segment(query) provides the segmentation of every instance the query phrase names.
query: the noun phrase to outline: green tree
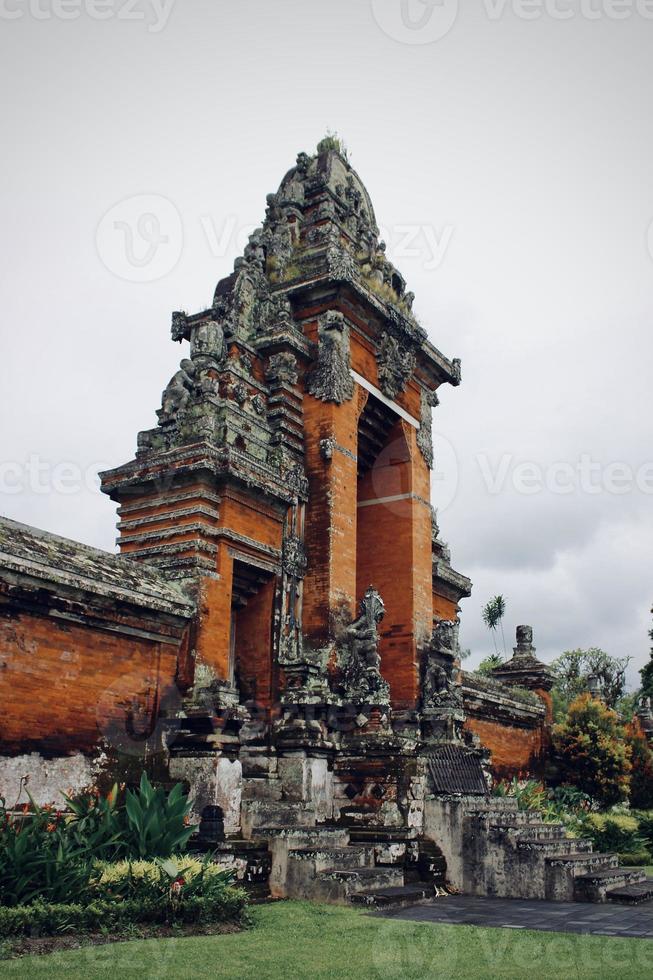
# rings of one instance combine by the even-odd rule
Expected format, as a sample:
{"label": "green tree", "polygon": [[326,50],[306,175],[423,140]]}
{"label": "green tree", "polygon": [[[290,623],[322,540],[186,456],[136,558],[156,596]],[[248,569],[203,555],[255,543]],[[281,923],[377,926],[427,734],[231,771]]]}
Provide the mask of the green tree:
{"label": "green tree", "polygon": [[495,654],[499,654],[496,638],[497,629],[500,627],[503,641],[503,653],[506,654],[505,638],[503,630],[503,618],[505,614],[506,606],[506,601],[502,595],[497,595],[489,600],[482,610],[482,617],[485,624],[490,631],[494,642]]}
{"label": "green tree", "polygon": [[617,658],[611,656],[599,648],[592,647],[586,650],[578,649],[565,652],[551,664],[557,678],[555,687],[560,701],[569,704],[588,689],[588,680],[591,675],[597,676],[602,700],[611,708],[616,707],[625,690],[625,672],[631,657]]}
{"label": "green tree", "polygon": [[641,727],[640,721],[636,717],[626,728],[626,740],[631,752],[632,771],[631,775],[630,802],[632,807],[647,810],[653,808],[653,752]]}
{"label": "green tree", "polygon": [[[642,686],[641,697],[653,698],[653,648],[648,663],[640,670],[640,674],[642,682]],[[649,636],[653,641],[653,629],[649,631]]]}
{"label": "green tree", "polygon": [[566,720],[561,724],[555,726],[553,732],[553,743],[558,757],[563,780],[575,786],[584,792],[597,804],[607,807],[627,799],[630,791],[631,751],[625,740],[625,732],[617,713],[587,693],[576,698],[570,706]]}

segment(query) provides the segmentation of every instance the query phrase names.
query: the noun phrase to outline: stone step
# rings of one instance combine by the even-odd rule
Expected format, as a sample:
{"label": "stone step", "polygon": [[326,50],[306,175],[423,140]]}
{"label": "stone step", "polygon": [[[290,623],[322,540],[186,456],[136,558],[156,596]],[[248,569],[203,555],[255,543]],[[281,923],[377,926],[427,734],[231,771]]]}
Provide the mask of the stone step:
{"label": "stone step", "polygon": [[293,848],[288,852],[288,862],[297,862],[302,865],[310,865],[316,873],[326,869],[348,869],[375,866],[374,855],[374,849],[371,845],[351,845],[343,847],[324,847],[320,846]]}
{"label": "stone step", "polygon": [[279,801],[257,800],[253,801],[243,801],[241,811],[242,831],[244,838],[252,838],[260,828],[275,828],[308,827],[315,826],[316,816],[314,808],[302,803]]}
{"label": "stone step", "polygon": [[539,813],[535,811],[514,811],[504,812],[480,811],[482,812],[464,815],[466,819],[474,822],[483,827],[504,827],[508,829],[542,825],[555,828],[564,826],[560,822],[545,823]]}
{"label": "stone step", "polygon": [[607,889],[606,896],[607,901],[623,904],[634,905],[643,904],[649,902],[653,902],[653,878],[647,878],[644,882]]}
{"label": "stone step", "polygon": [[402,870],[389,868],[362,868],[354,870],[326,869],[320,872],[318,877],[314,879],[310,893],[302,897],[310,898],[315,901],[322,901],[327,903],[342,904],[347,903],[352,895],[361,892],[376,891],[389,888],[403,887],[405,883]]}
{"label": "stone step", "polygon": [[549,824],[541,822],[529,824],[516,828],[517,835],[519,840],[536,840],[541,841],[564,840],[568,840],[565,827],[561,824]]}
{"label": "stone step", "polygon": [[555,857],[546,857],[545,862],[545,898],[552,901],[575,901],[575,880],[581,876],[618,867],[618,858],[616,854],[585,852],[575,852]]}
{"label": "stone step", "polygon": [[646,875],[644,871],[633,869],[616,867],[603,870],[593,871],[585,875],[577,876],[574,883],[574,893],[576,901],[585,901],[601,903],[608,900],[608,892],[614,891],[633,885],[646,883]]}
{"label": "stone step", "polygon": [[566,838],[547,837],[533,840],[519,840],[516,845],[520,853],[530,852],[541,857],[563,857],[574,854],[587,854],[592,852],[592,842],[589,840]]}
{"label": "stone step", "polygon": [[349,827],[348,829],[352,842],[371,843],[393,843],[416,839],[416,835],[414,830],[402,828]]}
{"label": "stone step", "polygon": [[289,855],[301,848],[346,848],[349,843],[349,834],[346,828],[326,827],[312,827],[276,828],[267,827],[258,829],[257,835],[267,840],[272,856],[272,865],[270,877],[270,887],[272,895],[277,898],[286,897],[286,881]]}
{"label": "stone step", "polygon": [[479,797],[468,801],[464,801],[462,809],[464,816],[480,815],[487,813],[493,813],[498,814],[512,812],[527,812],[525,811],[519,811],[516,797]]}
{"label": "stone step", "polygon": [[436,897],[434,885],[424,884],[411,884],[402,886],[385,888],[355,893],[350,896],[350,901],[353,906],[369,909],[383,910],[400,908],[420,903],[433,901]]}

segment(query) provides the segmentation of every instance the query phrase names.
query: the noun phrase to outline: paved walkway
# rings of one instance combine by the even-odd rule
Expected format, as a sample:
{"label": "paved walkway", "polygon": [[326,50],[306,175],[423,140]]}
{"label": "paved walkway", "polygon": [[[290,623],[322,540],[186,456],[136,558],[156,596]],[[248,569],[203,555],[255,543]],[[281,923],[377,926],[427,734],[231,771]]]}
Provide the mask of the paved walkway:
{"label": "paved walkway", "polygon": [[417,922],[432,922],[504,928],[643,938],[653,938],[653,903],[631,906],[613,904],[571,903],[486,898],[467,896],[447,896],[428,903],[377,914],[390,918],[405,919]]}

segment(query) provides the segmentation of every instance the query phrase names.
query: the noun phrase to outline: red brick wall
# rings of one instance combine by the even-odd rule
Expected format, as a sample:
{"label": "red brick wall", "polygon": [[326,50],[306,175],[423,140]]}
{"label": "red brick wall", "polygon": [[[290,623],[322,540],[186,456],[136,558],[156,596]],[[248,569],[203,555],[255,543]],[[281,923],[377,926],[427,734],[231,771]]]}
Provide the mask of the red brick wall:
{"label": "red brick wall", "polygon": [[519,773],[529,773],[536,776],[540,774],[545,737],[545,730],[543,726],[529,729],[469,716],[464,727],[479,736],[483,746],[489,749],[493,755],[491,761],[493,774],[498,778],[510,777]]}
{"label": "red brick wall", "polygon": [[135,734],[146,729],[162,693],[174,688],[178,649],[177,645],[126,636],[30,614],[0,617],[0,752],[91,750],[102,735],[120,740],[129,739],[128,712],[135,711],[133,723]]}

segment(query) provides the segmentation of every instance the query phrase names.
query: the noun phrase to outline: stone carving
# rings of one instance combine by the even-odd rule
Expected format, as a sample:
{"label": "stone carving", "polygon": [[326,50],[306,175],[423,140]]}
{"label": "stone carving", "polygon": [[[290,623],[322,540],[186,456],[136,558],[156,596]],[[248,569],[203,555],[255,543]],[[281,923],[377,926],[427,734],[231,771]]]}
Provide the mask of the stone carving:
{"label": "stone carving", "polygon": [[256,394],[252,400],[252,406],[257,415],[261,415],[265,414],[266,408],[265,400],[260,394]]}
{"label": "stone carving", "polygon": [[463,701],[462,691],[456,675],[455,662],[459,653],[458,635],[459,623],[451,621],[441,621],[434,631],[430,646],[427,652],[422,685],[422,705],[424,710],[446,709],[462,711]]}
{"label": "stone carving", "polygon": [[380,388],[387,397],[394,400],[399,393],[403,392],[415,368],[416,358],[415,352],[403,345],[393,336],[386,332],[383,337],[377,356],[379,380]]}
{"label": "stone carving", "polygon": [[288,466],[283,465],[281,466],[283,474],[287,487],[298,497],[305,499],[308,497],[308,479],[303,467],[299,464],[295,463]]}
{"label": "stone carving", "polygon": [[300,579],[305,576],[307,567],[307,558],[303,543],[300,538],[295,535],[291,535],[284,540],[283,551],[283,569],[286,574],[294,578]]}
{"label": "stone carving", "polygon": [[209,320],[193,327],[191,334],[191,357],[194,361],[199,357],[212,359],[219,362],[223,359],[226,353],[226,348],[223,327],[214,320]]}
{"label": "stone carving", "polygon": [[349,329],[342,313],[331,310],[320,317],[318,329],[318,363],[308,380],[307,389],[313,396],[324,401],[340,404],[352,398],[354,393],[354,384],[350,367],[350,344]]}
{"label": "stone carving", "polygon": [[351,281],[355,279],[357,275],[357,268],[355,260],[349,251],[341,246],[334,244],[327,250],[327,260],[329,273],[334,279],[344,281]]}
{"label": "stone carving", "polygon": [[270,298],[266,305],[261,321],[261,330],[265,333],[274,333],[294,330],[295,326],[292,315],[292,307],[290,301],[286,295],[277,295]]}
{"label": "stone carving", "polygon": [[379,641],[378,627],[385,613],[385,608],[382,598],[374,588],[369,587],[360,603],[360,616],[346,628],[343,642],[345,649],[343,668],[343,677],[346,696],[357,703],[386,703],[389,697],[389,686],[380,673],[381,658],[378,651]]}
{"label": "stone carving", "polygon": [[453,372],[453,379],[452,383],[455,387],[461,383],[462,376],[462,372],[461,361],[459,358],[454,358],[452,362]]}
{"label": "stone carving", "polygon": [[172,314],[171,334],[173,342],[181,342],[184,338],[188,318],[186,313],[182,311],[174,311]]}
{"label": "stone carving", "polygon": [[439,405],[439,399],[436,392],[421,391],[421,409],[420,428],[417,434],[417,443],[424,458],[429,468],[433,469],[434,458],[432,429],[432,409]]}
{"label": "stone carving", "polygon": [[434,631],[431,643],[432,648],[442,655],[457,659],[459,652],[459,643],[458,639],[459,629],[459,623],[455,621],[440,621]]}
{"label": "stone carving", "polygon": [[321,456],[325,462],[331,462],[336,445],[334,440],[330,438],[326,438],[321,440],[320,439],[319,447]]}
{"label": "stone carving", "polygon": [[171,421],[186,409],[191,395],[194,391],[197,371],[196,367],[192,360],[183,359],[180,364],[180,368],[171,379],[162,394],[162,407],[159,413],[160,422]]}
{"label": "stone carving", "polygon": [[266,377],[268,381],[292,386],[296,385],[298,380],[297,359],[292,353],[286,352],[282,352],[271,355],[266,373]]}

